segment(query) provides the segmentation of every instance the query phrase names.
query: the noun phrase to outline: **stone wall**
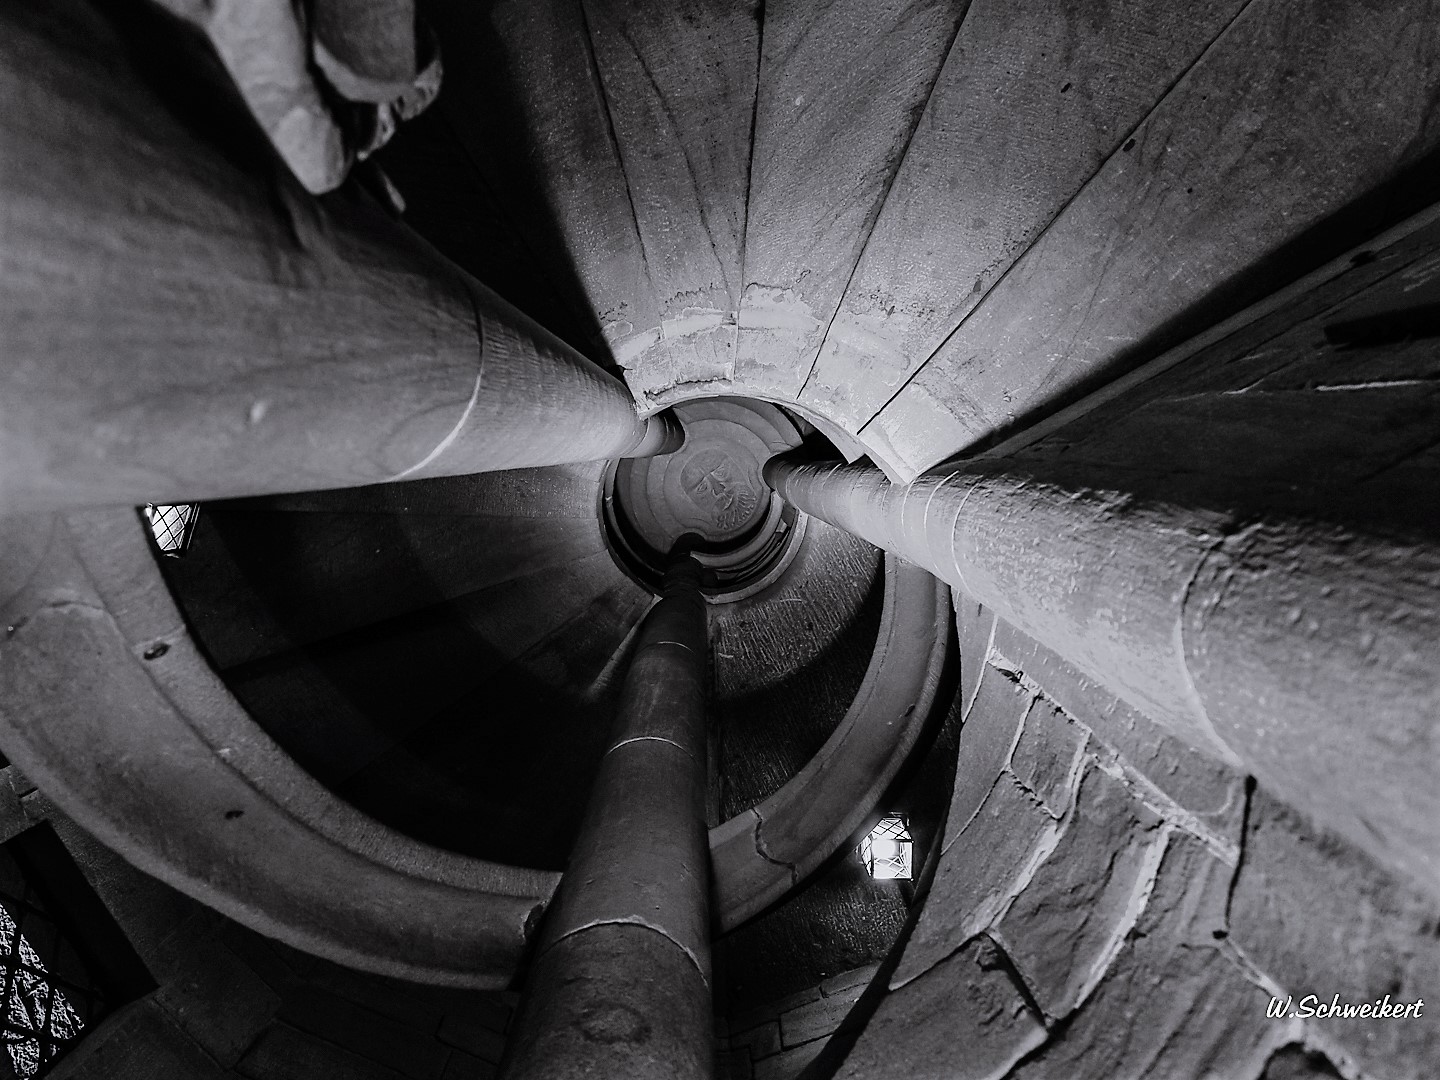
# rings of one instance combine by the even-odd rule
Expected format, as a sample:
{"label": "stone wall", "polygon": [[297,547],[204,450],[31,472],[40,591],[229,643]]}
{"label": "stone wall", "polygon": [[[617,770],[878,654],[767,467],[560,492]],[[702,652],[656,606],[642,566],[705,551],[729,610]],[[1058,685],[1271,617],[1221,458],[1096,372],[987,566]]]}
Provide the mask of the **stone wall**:
{"label": "stone wall", "polygon": [[1266,1018],[1273,997],[1412,1002],[1433,992],[1440,960],[1440,904],[1347,843],[1322,831],[1251,780],[1180,743],[1027,638],[961,597],[959,616],[966,714],[950,814],[928,897],[881,976],[886,979],[846,1023],[847,1034],[804,1074],[810,1077],[1013,1078],[1219,1077],[1252,1080],[1304,1077],[1426,1078],[1440,1058],[1440,1022],[1430,1019]]}
{"label": "stone wall", "polygon": [[721,1080],[793,1080],[819,1055],[830,1035],[836,1031],[877,972],[878,965],[870,965],[836,975],[815,986],[728,1018],[717,1018],[717,1077]]}
{"label": "stone wall", "polygon": [[484,1080],[495,1077],[516,995],[439,989],[356,972],[270,941],[139,872],[67,820],[11,766],[0,775],[0,841],[42,820],[54,827],[85,876],[140,955],[158,988],[117,1010],[84,1035],[48,1076],[56,1080]]}

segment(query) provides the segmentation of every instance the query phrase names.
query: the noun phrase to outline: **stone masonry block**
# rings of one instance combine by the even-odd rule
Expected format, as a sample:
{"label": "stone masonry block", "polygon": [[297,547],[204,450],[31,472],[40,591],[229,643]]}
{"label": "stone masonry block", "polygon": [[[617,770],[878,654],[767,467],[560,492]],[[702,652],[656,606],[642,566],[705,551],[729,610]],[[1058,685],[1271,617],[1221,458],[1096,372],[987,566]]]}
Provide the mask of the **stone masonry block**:
{"label": "stone masonry block", "polygon": [[1345,840],[1324,831],[1258,787],[1252,797],[1242,863],[1235,884],[1228,926],[1236,945],[1297,1001],[1311,993],[1327,1003],[1338,993],[1342,1001],[1357,1004],[1390,996],[1393,1002],[1426,999],[1425,1019],[1315,1018],[1306,1023],[1320,1045],[1339,1045],[1365,1072],[1396,1078],[1433,1078],[1440,1055],[1440,1020],[1429,1019],[1431,994],[1440,1014],[1440,902],[1393,875]]}
{"label": "stone masonry block", "polygon": [[1031,704],[1031,694],[1009,676],[988,666],[984,672],[976,699],[960,732],[957,771],[945,834],[947,847],[960,834],[985,799],[1001,770],[1005,767],[1022,721]]}
{"label": "stone masonry block", "polygon": [[1001,914],[1021,885],[1021,877],[1039,845],[1059,826],[1013,778],[1006,773],[1000,778],[974,818],[941,856],[929,896],[889,985],[898,987],[922,974],[985,929]]}
{"label": "stone masonry block", "polygon": [[155,998],[199,1046],[225,1067],[232,1067],[264,1028],[270,1024],[282,1004],[280,996],[243,961],[232,952],[215,931],[221,917],[202,911],[180,925],[147,960],[153,973],[164,981]]}
{"label": "stone masonry block", "polygon": [[503,1027],[497,1032],[491,1013],[468,1010],[451,1010],[446,1013],[440,1024],[439,1037],[442,1042],[488,1061],[498,1064],[503,1054],[506,1042]]}
{"label": "stone masonry block", "polygon": [[754,1069],[750,1055],[747,1050],[732,1050],[719,1051],[716,1060],[716,1080],[753,1080]]}
{"label": "stone masonry block", "polygon": [[1088,737],[1086,732],[1049,701],[1039,700],[1027,713],[1022,731],[1011,757],[1010,768],[1018,780],[1036,796],[1052,816],[1059,818],[1066,812],[1071,801],[1079,757]]}
{"label": "stone masonry block", "polygon": [[153,1080],[172,1077],[181,1080],[221,1080],[228,1075],[183,1032],[151,997],[134,1003],[105,1020],[47,1074],[50,1080]]}
{"label": "stone masonry block", "polygon": [[751,1009],[732,1018],[730,1022],[733,1031],[743,1032],[771,1020],[777,1020],[782,1013],[823,997],[820,986],[814,986],[794,993],[782,998]]}
{"label": "stone masonry block", "polygon": [[280,1017],[295,1028],[347,1049],[415,1080],[439,1080],[450,1052],[428,1032],[421,1032],[327,992],[313,989],[305,999],[288,1003]]}
{"label": "stone masonry block", "polygon": [[1164,843],[1159,819],[1133,799],[1121,782],[1094,768],[1082,778],[1073,815],[1068,818],[1054,851],[1045,859],[993,932],[1029,986],[1034,999],[1047,1017],[1058,1019],[1070,1013],[1097,982],[1118,949],[1122,935],[1132,926],[1153,878]]}
{"label": "stone masonry block", "polygon": [[824,1046],[824,1042],[813,1042],[764,1059],[754,1063],[754,1080],[794,1080],[809,1063],[814,1060]]}
{"label": "stone masonry block", "polygon": [[857,989],[851,996],[827,997],[782,1014],[780,1024],[783,1044],[787,1049],[828,1036],[836,1030],[860,994]]}
{"label": "stone masonry block", "polygon": [[836,1076],[842,1080],[869,1080],[876,1077],[903,1077],[907,1080],[996,1080],[1007,1075],[1016,1062],[1043,1043],[1047,1029],[1026,1003],[997,948],[986,939],[979,939],[884,998]]}
{"label": "stone masonry block", "polygon": [[732,1036],[729,1041],[732,1048],[748,1050],[751,1058],[758,1059],[779,1052],[782,1048],[780,1023],[778,1019],[769,1021]]}
{"label": "stone masonry block", "polygon": [[275,1023],[240,1060],[236,1072],[250,1080],[315,1080],[322,1077],[342,1077],[346,1080],[404,1080],[403,1074],[323,1040],[306,1034],[283,1023]]}
{"label": "stone masonry block", "polygon": [[995,651],[1017,665],[1042,688],[1044,694],[1144,776],[1165,795],[1222,836],[1237,840],[1244,806],[1244,773],[1188,744],[1124,702],[1032,638],[999,619],[995,632]]}
{"label": "stone masonry block", "polygon": [[853,989],[858,992],[864,989],[874,977],[878,969],[879,964],[872,964],[835,975],[821,983],[821,990],[824,995],[831,996],[846,994]]}
{"label": "stone masonry block", "polygon": [[1149,1080],[1161,1077],[1257,1077],[1270,1053],[1286,1038],[1286,1026],[1264,1016],[1269,994],[1248,980],[1224,946],[1225,905],[1232,871],[1194,837],[1178,831],[1171,834],[1149,900],[1119,953],[1094,991],[1072,1017],[1060,1035],[1017,1069],[1012,1080]]}
{"label": "stone masonry block", "polygon": [[997,620],[991,611],[955,589],[952,593],[954,603],[960,665],[960,683],[958,689],[963,717],[975,699],[985,667],[991,634]]}
{"label": "stone masonry block", "polygon": [[450,1052],[441,1080],[494,1080],[498,1073],[496,1065],[457,1049]]}

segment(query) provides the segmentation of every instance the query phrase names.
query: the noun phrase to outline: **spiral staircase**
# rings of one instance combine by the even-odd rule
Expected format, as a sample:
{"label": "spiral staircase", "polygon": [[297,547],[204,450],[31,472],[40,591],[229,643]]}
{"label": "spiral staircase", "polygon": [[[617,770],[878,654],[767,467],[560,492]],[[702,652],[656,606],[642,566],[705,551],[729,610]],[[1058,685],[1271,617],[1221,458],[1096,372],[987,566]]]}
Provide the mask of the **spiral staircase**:
{"label": "spiral staircase", "polygon": [[[1427,352],[1350,355],[1363,409],[1235,414],[1267,356],[1324,333],[1336,348],[1389,348],[1369,330],[1337,342],[1335,310],[1355,325],[1431,280],[1433,170],[1440,147],[1440,14],[1426,6],[1213,0],[1179,11],[1142,3],[432,3],[421,8],[445,62],[441,95],[332,195],[301,193],[244,114],[202,38],[150,6],[24,2],[0,15],[0,84],[16,106],[0,149],[8,253],[6,453],[0,747],[68,816],[142,870],[263,934],[351,967],[420,983],[488,990],[522,983],[537,927],[571,857],[635,642],[674,542],[698,534],[708,606],[709,831],[715,934],[740,956],[790,941],[808,921],[842,942],[790,960],[808,978],[892,956],[853,1032],[811,1069],[886,1076],[868,1045],[846,1058],[887,991],[904,987],[932,928],[919,903],[981,801],[964,814],[967,759],[989,768],[986,709],[1000,709],[996,673],[1081,717],[1064,687],[1115,691],[1089,729],[1096,747],[1116,714],[1168,749],[1131,775],[1119,734],[1088,768],[1167,794],[1174,776],[1252,774],[1429,896],[1436,878],[1422,799],[1418,828],[1331,811],[1284,756],[1219,724],[1189,733],[1141,683],[1105,678],[1106,654],[1087,637],[1068,650],[1046,636],[1059,614],[962,589],[892,525],[772,491],[770,460],[872,462],[891,485],[1022,463],[1081,514],[1096,491],[1249,520],[1263,508],[1382,523],[1385,536],[1433,535],[1433,360]],[[435,468],[457,401],[373,442],[371,400],[408,394],[403,364],[353,384],[336,368],[334,424],[273,439],[294,469],[273,468],[264,425],[298,401],[324,410],[327,364],[343,353],[381,355],[412,283],[494,327],[530,327],[543,355],[620,377],[640,419],[684,431],[679,450],[621,431],[612,458],[566,449],[565,411],[509,412],[488,466]],[[208,263],[205,213],[186,202],[193,181],[259,253],[229,285],[275,280],[277,299],[237,300],[233,320],[187,285]],[[865,879],[851,849],[884,810],[905,809],[927,868],[919,894]],[[1196,810],[1177,794],[1174,813],[1232,869],[1241,862],[1251,812]],[[201,503],[198,529],[184,559],[155,551],[134,501]],[[126,308],[162,291],[184,331],[159,363],[147,328],[166,312]],[[1302,428],[1322,431],[1312,476],[1292,485],[1303,455],[1275,449]],[[1432,587],[1428,538],[1386,582]],[[268,346],[255,372],[208,364],[208,334],[238,355]],[[307,293],[336,297],[314,333],[285,304]],[[1062,1068],[1025,1035],[1001,1070]],[[1031,987],[1021,1003],[1063,1041],[1067,1019]],[[1425,701],[1439,667],[1420,650],[1405,670]],[[393,267],[346,237],[396,232]],[[1010,510],[1017,550],[1049,543]],[[1177,405],[1206,394],[1208,433]],[[1033,657],[995,644],[1007,618]],[[1072,569],[1068,594],[1109,611]],[[1280,391],[1330,389],[1320,368]],[[48,354],[81,358],[47,382]],[[940,1050],[919,1076],[960,1068]],[[146,247],[149,218],[174,249]],[[1423,312],[1402,339],[1430,340]],[[1400,785],[1420,793],[1428,764]]]}

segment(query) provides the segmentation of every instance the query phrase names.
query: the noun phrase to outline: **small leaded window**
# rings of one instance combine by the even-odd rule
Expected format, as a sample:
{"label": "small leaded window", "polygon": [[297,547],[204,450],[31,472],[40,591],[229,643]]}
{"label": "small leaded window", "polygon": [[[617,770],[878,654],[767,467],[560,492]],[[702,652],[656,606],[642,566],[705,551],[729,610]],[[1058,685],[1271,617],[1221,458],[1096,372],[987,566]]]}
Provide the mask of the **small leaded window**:
{"label": "small leaded window", "polygon": [[881,820],[862,842],[860,852],[868,872],[874,879],[891,880],[911,880],[913,876],[913,843],[904,817],[899,815],[888,815]]}
{"label": "small leaded window", "polygon": [[199,504],[185,504],[165,505],[147,504],[144,508],[144,514],[160,551],[168,556],[178,558],[183,556],[190,547],[198,517]]}
{"label": "small leaded window", "polygon": [[29,1080],[43,1075],[108,1012],[153,986],[139,961],[49,826],[40,825],[0,846],[0,971],[4,971],[0,1003],[0,1080]]}

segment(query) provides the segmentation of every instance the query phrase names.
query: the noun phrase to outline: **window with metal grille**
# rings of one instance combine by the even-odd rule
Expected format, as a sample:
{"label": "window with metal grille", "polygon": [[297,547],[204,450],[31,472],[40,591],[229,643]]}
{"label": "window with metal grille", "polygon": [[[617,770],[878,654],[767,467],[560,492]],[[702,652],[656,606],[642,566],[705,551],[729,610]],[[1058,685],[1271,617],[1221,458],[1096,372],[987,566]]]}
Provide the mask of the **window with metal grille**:
{"label": "window with metal grille", "polygon": [[0,846],[0,990],[0,1043],[0,1079],[25,1080],[42,1076],[110,1011],[154,987],[153,981],[50,827],[41,824]]}
{"label": "window with metal grille", "polygon": [[860,853],[868,871],[873,878],[881,880],[911,880],[913,876],[913,842],[904,817],[900,815],[886,815],[861,842]]}
{"label": "window with metal grille", "polygon": [[157,546],[165,555],[177,558],[181,557],[189,550],[198,518],[199,504],[183,504],[167,505],[147,504],[143,509],[146,520],[150,527]]}

